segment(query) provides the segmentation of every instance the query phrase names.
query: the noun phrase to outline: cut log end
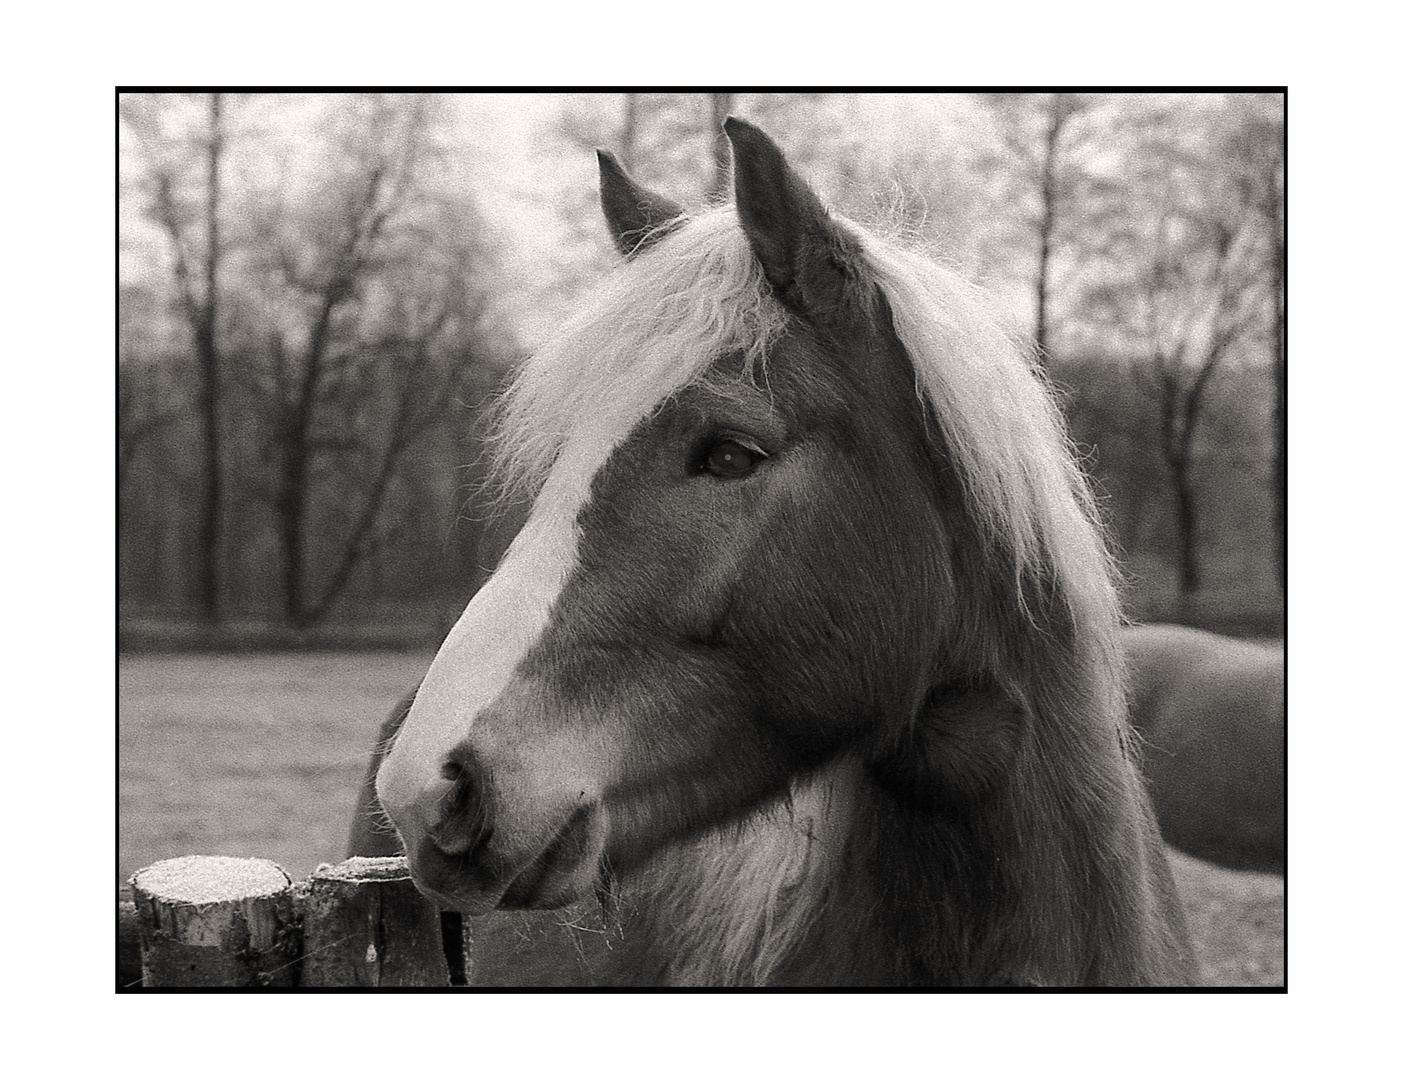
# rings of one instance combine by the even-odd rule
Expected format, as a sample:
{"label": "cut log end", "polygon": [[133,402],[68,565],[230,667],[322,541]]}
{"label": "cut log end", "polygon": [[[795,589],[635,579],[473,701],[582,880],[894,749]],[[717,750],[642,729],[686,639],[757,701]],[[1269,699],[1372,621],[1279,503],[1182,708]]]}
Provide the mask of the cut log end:
{"label": "cut log end", "polygon": [[172,904],[202,905],[276,896],[290,885],[290,877],[273,862],[263,859],[216,856],[188,856],[162,861],[137,872],[130,881],[136,893]]}
{"label": "cut log end", "polygon": [[402,856],[388,857],[369,857],[355,856],[335,865],[323,864],[317,868],[313,878],[342,881],[403,881],[411,879],[406,858]]}
{"label": "cut log end", "polygon": [[267,860],[209,856],[191,856],[161,862],[136,873],[131,880],[140,931],[143,980],[146,986],[210,986],[291,985],[294,977],[298,935],[293,912],[291,879],[280,867]]}

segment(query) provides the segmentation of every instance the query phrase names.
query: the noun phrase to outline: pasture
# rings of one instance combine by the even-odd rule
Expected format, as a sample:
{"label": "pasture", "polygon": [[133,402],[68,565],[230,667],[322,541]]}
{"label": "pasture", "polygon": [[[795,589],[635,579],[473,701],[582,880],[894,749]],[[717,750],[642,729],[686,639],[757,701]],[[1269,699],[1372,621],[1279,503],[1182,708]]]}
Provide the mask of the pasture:
{"label": "pasture", "polygon": [[[271,857],[296,878],[342,856],[350,817],[375,732],[394,703],[422,676],[432,658],[429,652],[134,654],[119,659],[119,882],[156,860],[189,853]],[[1229,872],[1171,851],[1171,859],[1209,986],[1284,986],[1284,881],[1275,875]]]}

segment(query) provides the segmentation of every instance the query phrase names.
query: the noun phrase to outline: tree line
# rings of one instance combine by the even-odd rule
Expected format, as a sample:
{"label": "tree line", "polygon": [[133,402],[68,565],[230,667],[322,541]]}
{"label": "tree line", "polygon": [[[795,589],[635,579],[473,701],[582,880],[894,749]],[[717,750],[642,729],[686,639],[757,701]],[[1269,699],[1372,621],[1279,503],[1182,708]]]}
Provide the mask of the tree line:
{"label": "tree line", "polygon": [[[481,582],[519,514],[493,526],[471,495],[482,478],[482,407],[524,352],[505,291],[501,242],[454,158],[465,104],[430,95],[211,95],[122,95],[119,132],[122,232],[117,368],[119,583],[125,607],[216,621],[255,614],[304,629],[395,602],[451,611]],[[1024,94],[874,100],[858,94],[588,94],[564,102],[537,141],[538,154],[558,158],[609,145],[641,180],[688,201],[724,198],[729,161],[719,124],[733,111],[766,126],[845,214],[898,227],[1007,298],[1063,402],[1105,494],[1113,531],[1132,568],[1162,565],[1186,603],[1215,586],[1214,567],[1249,563],[1264,587],[1285,583],[1284,99],[1280,94],[1150,95]],[[609,258],[588,189],[552,202],[563,257],[534,283],[559,303],[588,286]]]}
{"label": "tree line", "polygon": [[372,572],[392,545],[408,542],[417,554],[424,588],[462,588],[471,576],[460,568],[465,552],[441,551],[463,478],[451,460],[470,460],[470,431],[477,406],[515,356],[511,332],[494,319],[491,301],[496,258],[475,205],[447,184],[433,100],[423,97],[359,96],[320,100],[314,136],[300,135],[294,162],[280,161],[270,125],[288,103],[200,95],[122,98],[121,119],[131,159],[126,196],[151,223],[155,253],[143,252],[148,274],[122,282],[118,369],[120,548],[127,586],[212,623],[233,612],[270,612],[299,628],[325,621],[357,577]]}

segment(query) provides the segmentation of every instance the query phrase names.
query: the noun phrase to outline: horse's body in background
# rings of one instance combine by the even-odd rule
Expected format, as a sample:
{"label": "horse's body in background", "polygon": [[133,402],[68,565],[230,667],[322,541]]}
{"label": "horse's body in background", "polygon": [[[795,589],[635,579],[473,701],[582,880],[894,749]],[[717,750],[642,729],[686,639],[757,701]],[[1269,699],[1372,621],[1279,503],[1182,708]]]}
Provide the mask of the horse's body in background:
{"label": "horse's body in background", "polygon": [[1130,678],[1130,719],[1143,739],[1142,767],[1165,841],[1190,854],[1232,869],[1285,872],[1284,679],[1282,647],[1251,643],[1181,626],[1149,625],[1129,628],[1124,635]]}
{"label": "horse's body in background", "polygon": [[1119,600],[1092,503],[1047,390],[969,288],[933,264],[830,214],[761,131],[732,119],[736,205],[690,217],[601,156],[601,200],[624,262],[561,333],[527,363],[507,395],[500,442],[508,478],[535,495],[530,519],[441,647],[375,775],[375,788],[424,894],[474,920],[474,982],[712,985],[1175,985],[1193,981],[1194,960],[1125,719]]}

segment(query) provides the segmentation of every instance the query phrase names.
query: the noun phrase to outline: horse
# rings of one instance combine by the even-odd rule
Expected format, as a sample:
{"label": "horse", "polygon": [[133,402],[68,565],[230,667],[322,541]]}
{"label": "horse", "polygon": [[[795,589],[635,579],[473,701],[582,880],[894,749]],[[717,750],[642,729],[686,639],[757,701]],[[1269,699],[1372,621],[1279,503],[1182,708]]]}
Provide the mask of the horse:
{"label": "horse", "polygon": [[1130,720],[1144,742],[1142,767],[1165,841],[1186,853],[1231,869],[1285,873],[1285,766],[1283,649],[1171,624],[1129,627],[1123,637],[1130,673]]}
{"label": "horse", "polygon": [[474,985],[1014,987],[1187,985],[1196,979],[1195,959],[1126,721],[1118,593],[1096,509],[1047,386],[975,289],[927,257],[829,210],[760,128],[730,117],[734,203],[693,212],[635,182],[608,152],[599,151],[601,204],[620,258],[612,273],[518,373],[503,395],[494,446],[504,488],[534,498],[528,521],[445,639],[418,689],[388,724],[362,813],[382,807],[395,831],[373,842],[403,849],[419,891],[471,924]]}

